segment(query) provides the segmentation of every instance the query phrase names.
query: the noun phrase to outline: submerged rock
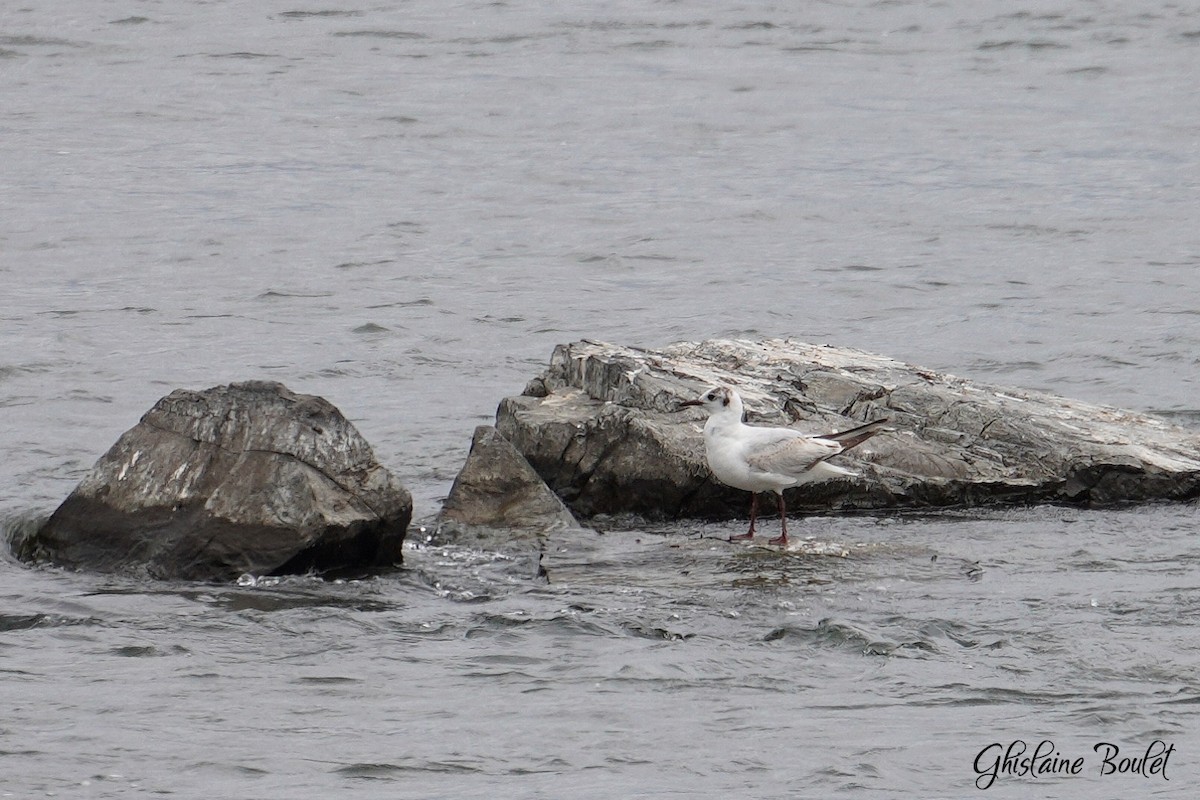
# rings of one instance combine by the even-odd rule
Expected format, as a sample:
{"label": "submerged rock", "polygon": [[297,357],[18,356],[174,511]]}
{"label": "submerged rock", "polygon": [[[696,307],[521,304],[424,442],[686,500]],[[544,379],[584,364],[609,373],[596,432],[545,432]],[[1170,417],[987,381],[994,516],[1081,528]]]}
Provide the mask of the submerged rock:
{"label": "submerged rock", "polygon": [[510,567],[530,578],[546,578],[543,560],[551,538],[580,531],[580,526],[560,498],[552,492],[519,452],[491,426],[480,426],[475,429],[468,458],[455,481],[439,515],[431,541],[439,545],[451,544],[489,551],[509,562]]}
{"label": "submerged rock", "polygon": [[228,580],[248,572],[255,575],[364,570],[398,564],[412,509],[410,493],[376,460],[368,443],[332,404],[319,397],[295,394],[276,382],[245,382],[198,391],[177,390],[162,399],[122,436],[39,530],[13,545],[18,557],[97,571],[141,570],[156,578]]}
{"label": "submerged rock", "polygon": [[475,430],[469,455],[462,469],[456,478],[439,517],[439,535],[460,539],[469,532],[480,534],[490,530],[523,531],[535,536],[554,530],[578,527],[575,519],[559,497],[552,492],[519,452],[491,426],[479,426]]}
{"label": "submerged rock", "polygon": [[1200,494],[1200,433],[1171,425],[1154,417],[1035,392],[980,384],[857,350],[812,345],[789,340],[684,342],[661,350],[647,350],[587,341],[557,347],[546,372],[532,381],[521,396],[503,399],[497,412],[497,428],[578,516],[633,513],[654,519],[686,517],[726,518],[745,515],[746,494],[715,483],[704,461],[702,413],[676,410],[680,401],[696,397],[705,387],[723,382],[735,386],[744,399],[750,424],[789,425],[808,433],[825,433],[887,416],[892,430],[839,457],[839,463],[859,472],[861,477],[807,485],[787,492],[788,507],[803,510],[894,508],[1045,502],[1100,505],[1157,499],[1190,499]]}

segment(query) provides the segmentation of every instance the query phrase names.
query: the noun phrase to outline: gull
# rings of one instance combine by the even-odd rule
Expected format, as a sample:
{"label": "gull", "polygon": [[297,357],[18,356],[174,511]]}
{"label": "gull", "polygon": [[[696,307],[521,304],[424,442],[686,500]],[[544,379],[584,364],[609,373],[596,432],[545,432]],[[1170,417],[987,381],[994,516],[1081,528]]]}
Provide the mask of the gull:
{"label": "gull", "polygon": [[751,492],[750,526],[747,533],[730,537],[731,541],[753,539],[755,531],[759,492],[772,491],[777,494],[782,535],[769,540],[770,544],[786,545],[788,541],[785,503],[782,490],[811,482],[858,475],[852,471],[827,463],[828,459],[858,445],[882,430],[888,419],[881,419],[842,432],[811,436],[790,428],[750,426],[743,422],[743,403],[738,393],[729,386],[716,386],[707,390],[696,399],[683,402],[678,407],[700,406],[709,413],[704,431],[707,462],[715,477],[725,485]]}

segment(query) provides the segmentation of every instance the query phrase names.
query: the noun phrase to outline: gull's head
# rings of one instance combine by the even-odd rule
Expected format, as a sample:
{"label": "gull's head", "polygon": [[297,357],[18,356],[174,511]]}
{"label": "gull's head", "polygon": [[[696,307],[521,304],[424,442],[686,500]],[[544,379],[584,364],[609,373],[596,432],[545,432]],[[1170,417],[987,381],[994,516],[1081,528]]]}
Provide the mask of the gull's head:
{"label": "gull's head", "polygon": [[718,385],[705,390],[698,398],[680,403],[679,408],[694,406],[701,406],[711,415],[732,408],[740,414],[740,399],[735,391],[730,386]]}

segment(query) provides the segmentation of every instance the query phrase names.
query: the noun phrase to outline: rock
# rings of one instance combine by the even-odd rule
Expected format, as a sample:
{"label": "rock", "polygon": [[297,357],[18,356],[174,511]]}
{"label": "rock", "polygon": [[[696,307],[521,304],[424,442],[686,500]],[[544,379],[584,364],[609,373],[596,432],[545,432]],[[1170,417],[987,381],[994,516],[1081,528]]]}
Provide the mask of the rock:
{"label": "rock", "polygon": [[979,384],[870,353],[785,340],[685,342],[657,351],[587,341],[556,347],[548,369],[528,385],[523,396],[504,398],[497,412],[497,428],[578,516],[633,513],[652,519],[744,517],[747,495],[714,482],[703,458],[702,413],[676,410],[678,403],[719,382],[735,385],[745,401],[750,424],[789,425],[810,433],[826,433],[886,416],[894,429],[837,458],[838,463],[860,472],[860,478],[807,485],[787,492],[788,507],[801,510],[902,508],[1045,502],[1101,505],[1158,499],[1190,499],[1200,494],[1200,434],[1145,415],[1034,392]]}
{"label": "rock", "polygon": [[578,527],[576,520],[559,497],[553,493],[520,453],[491,426],[479,426],[475,430],[468,458],[455,480],[441,512],[438,525],[439,533],[454,533],[458,539],[468,530],[522,531],[531,534],[543,534],[553,530]]}
{"label": "rock", "polygon": [[40,529],[13,547],[20,558],[103,572],[138,570],[161,579],[229,580],[247,572],[256,575],[366,570],[398,564],[412,510],[411,495],[375,458],[369,445],[333,405],[318,397],[296,394],[274,382],[245,382],[198,391],[177,390],[162,399],[116,442]]}

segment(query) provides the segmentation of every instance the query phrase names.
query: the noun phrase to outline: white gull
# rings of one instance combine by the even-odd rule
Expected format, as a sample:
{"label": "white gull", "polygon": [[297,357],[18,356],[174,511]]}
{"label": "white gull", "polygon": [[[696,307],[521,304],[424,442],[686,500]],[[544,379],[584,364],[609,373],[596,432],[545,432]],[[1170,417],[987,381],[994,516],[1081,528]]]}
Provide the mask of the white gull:
{"label": "white gull", "polygon": [[743,421],[743,403],[737,392],[728,386],[716,386],[703,393],[699,398],[681,403],[680,407],[701,406],[710,414],[704,428],[707,463],[715,476],[723,484],[752,493],[749,531],[745,534],[731,537],[731,541],[754,537],[759,492],[772,491],[777,494],[782,534],[770,540],[771,544],[787,545],[786,507],[782,491],[805,483],[857,475],[852,471],[827,463],[828,459],[856,446],[882,430],[887,420],[881,419],[842,432],[811,436],[790,428],[748,426]]}

